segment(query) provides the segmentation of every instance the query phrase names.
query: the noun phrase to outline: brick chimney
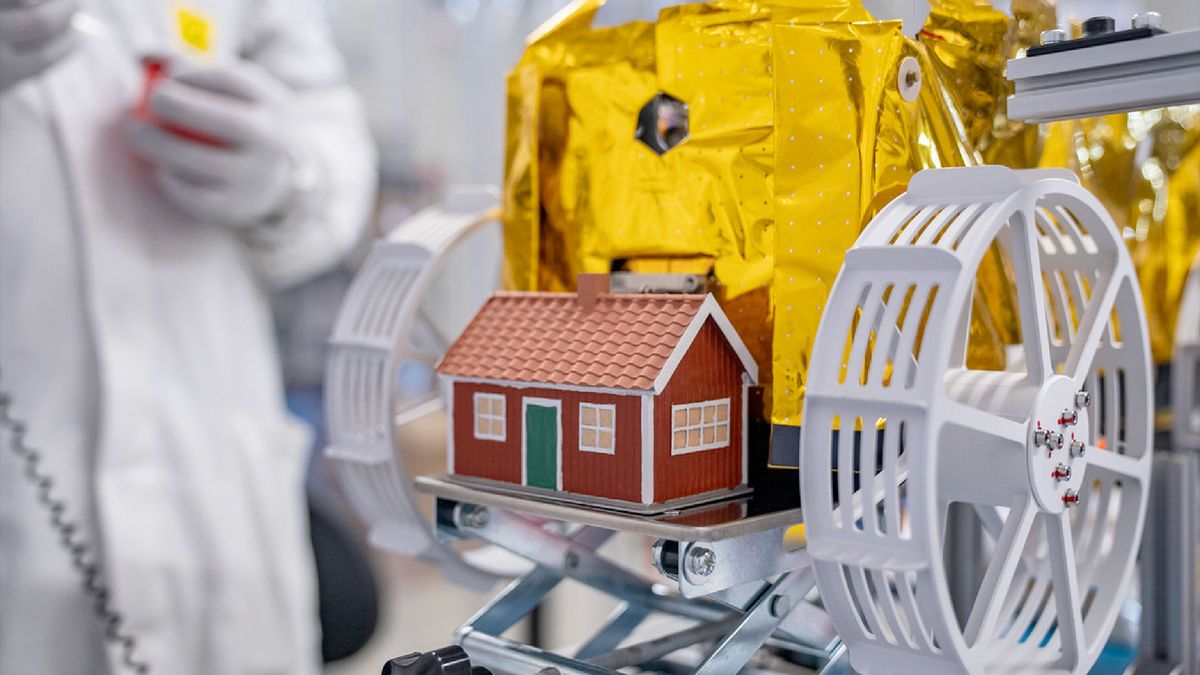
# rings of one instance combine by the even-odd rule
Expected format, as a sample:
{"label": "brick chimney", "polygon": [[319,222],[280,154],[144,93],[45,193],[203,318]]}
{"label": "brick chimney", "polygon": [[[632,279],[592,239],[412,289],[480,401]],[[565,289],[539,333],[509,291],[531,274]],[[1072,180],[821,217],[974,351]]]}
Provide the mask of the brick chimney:
{"label": "brick chimney", "polygon": [[595,307],[600,295],[610,293],[610,275],[606,273],[602,274],[592,273],[584,273],[577,276],[577,300],[584,309],[591,309]]}

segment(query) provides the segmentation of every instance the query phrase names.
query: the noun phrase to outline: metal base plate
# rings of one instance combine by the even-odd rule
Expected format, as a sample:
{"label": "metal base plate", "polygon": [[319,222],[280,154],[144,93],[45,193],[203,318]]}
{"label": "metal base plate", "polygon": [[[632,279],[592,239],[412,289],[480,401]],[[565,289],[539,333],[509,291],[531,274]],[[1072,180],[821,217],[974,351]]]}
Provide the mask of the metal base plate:
{"label": "metal base plate", "polygon": [[796,508],[753,515],[752,500],[747,497],[748,488],[739,495],[726,490],[727,498],[719,502],[678,508],[655,514],[643,514],[620,512],[598,506],[544,499],[521,488],[500,490],[490,480],[485,487],[482,482],[457,476],[418,476],[415,482],[417,490],[441,498],[486,506],[493,506],[531,515],[653,537],[684,541],[717,541],[802,523],[801,510]]}
{"label": "metal base plate", "polygon": [[689,508],[747,496],[753,490],[748,486],[740,486],[736,488],[716,490],[660,503],[644,504],[523,485],[517,485],[506,482],[454,474],[444,474],[443,479],[449,482],[502,494],[569,505],[574,505],[640,515],[654,515],[680,512]]}

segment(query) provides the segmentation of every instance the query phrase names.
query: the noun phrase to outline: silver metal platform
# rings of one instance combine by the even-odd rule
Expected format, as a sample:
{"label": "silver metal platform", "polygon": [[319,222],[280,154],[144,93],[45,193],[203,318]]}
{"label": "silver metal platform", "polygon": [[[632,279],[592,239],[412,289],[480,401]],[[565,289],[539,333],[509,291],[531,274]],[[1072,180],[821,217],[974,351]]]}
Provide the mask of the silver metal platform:
{"label": "silver metal platform", "polygon": [[569,504],[491,485],[485,487],[465,482],[461,478],[445,475],[416,477],[417,491],[453,501],[500,508],[514,512],[567,522],[679,541],[715,542],[802,524],[801,510],[797,508],[751,515],[748,508],[750,500],[747,496],[734,494],[725,500],[671,510],[657,514],[624,513],[599,506]]}

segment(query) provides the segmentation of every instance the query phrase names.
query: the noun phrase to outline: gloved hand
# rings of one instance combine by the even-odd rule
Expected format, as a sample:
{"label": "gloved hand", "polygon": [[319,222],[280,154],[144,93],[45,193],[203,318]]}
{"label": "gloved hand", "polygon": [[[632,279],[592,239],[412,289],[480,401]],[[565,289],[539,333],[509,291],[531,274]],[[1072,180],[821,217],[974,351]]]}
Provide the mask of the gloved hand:
{"label": "gloved hand", "polygon": [[69,53],[78,41],[78,33],[71,29],[71,20],[77,9],[77,0],[0,0],[0,91],[6,90],[13,85],[25,79],[38,74],[49,68]]}
{"label": "gloved hand", "polygon": [[[168,199],[183,212],[199,220],[237,227],[251,227],[282,216],[295,193],[295,154],[289,151],[286,115],[289,92],[275,77],[252,62],[242,61],[210,67],[194,67],[167,75],[150,93],[149,110],[154,121],[134,120],[130,137],[136,152],[157,166],[156,180]],[[213,142],[172,133],[158,124],[175,126],[200,134]]]}

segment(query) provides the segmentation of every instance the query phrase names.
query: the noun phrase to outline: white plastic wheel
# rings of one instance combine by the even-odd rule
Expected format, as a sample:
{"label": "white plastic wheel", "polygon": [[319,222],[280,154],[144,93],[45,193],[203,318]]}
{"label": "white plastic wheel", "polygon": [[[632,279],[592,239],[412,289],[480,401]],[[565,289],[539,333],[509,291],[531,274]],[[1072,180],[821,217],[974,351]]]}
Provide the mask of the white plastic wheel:
{"label": "white plastic wheel", "polygon": [[[326,453],[336,467],[346,495],[369,527],[369,539],[374,546],[436,564],[452,581],[483,591],[503,576],[493,567],[477,564],[478,555],[464,555],[435,538],[430,521],[421,513],[405,463],[397,430],[443,408],[443,393],[435,387],[421,397],[403,397],[398,390],[401,368],[410,363],[423,364],[432,378],[432,369],[454,338],[427,313],[424,299],[441,267],[458,245],[496,218],[498,197],[492,189],[456,192],[443,204],[419,212],[375,244],[343,300],[329,344],[325,389],[330,441]],[[468,281],[476,287],[479,306],[496,285],[481,275]]]}
{"label": "white plastic wheel", "polygon": [[[849,650],[851,665],[862,673],[1086,673],[1104,646],[1130,582],[1146,509],[1151,447],[1151,373],[1144,308],[1129,255],[1104,207],[1066,171],[1019,172],[991,166],[924,171],[870,223],[848,254],[828,301],[812,352],[801,444],[801,488],[806,526],[821,596]],[[1005,371],[968,370],[966,357],[975,274],[994,243],[1007,254],[1019,309],[1021,345],[1014,345]],[[947,510],[953,502],[972,505],[992,543],[979,591],[966,599],[969,612],[957,616],[947,581],[947,540]]]}
{"label": "white plastic wheel", "polygon": [[1172,406],[1174,414],[1173,442],[1175,449],[1200,451],[1200,255],[1198,255],[1189,275],[1182,295],[1177,323],[1172,371],[1173,377]]}

